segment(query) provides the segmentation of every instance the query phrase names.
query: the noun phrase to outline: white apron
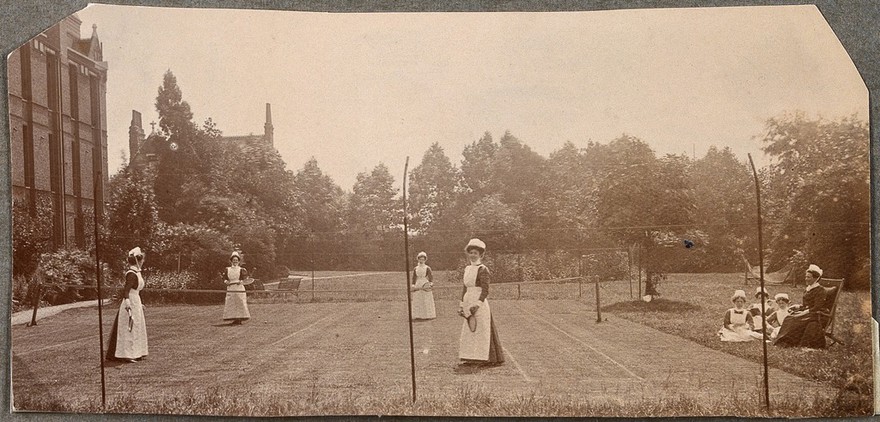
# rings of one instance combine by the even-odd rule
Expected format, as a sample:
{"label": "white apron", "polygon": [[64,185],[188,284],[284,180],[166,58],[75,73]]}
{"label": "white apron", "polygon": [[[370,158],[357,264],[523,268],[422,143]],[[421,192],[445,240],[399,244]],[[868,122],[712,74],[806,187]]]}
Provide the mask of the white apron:
{"label": "white apron", "polygon": [[489,360],[491,333],[491,312],[487,298],[481,303],[479,299],[483,289],[476,286],[477,276],[480,266],[474,265],[468,265],[464,272],[463,283],[467,288],[462,302],[465,314],[469,314],[469,308],[475,304],[481,305],[475,314],[477,320],[475,332],[471,332],[466,319],[463,320],[460,337],[460,350],[459,355],[460,359],[477,360]]}
{"label": "white apron", "polygon": [[775,339],[777,337],[783,323],[786,317],[790,315],[787,309],[779,308],[775,313],[777,321],[779,325],[775,327],[770,327],[772,328],[771,333],[771,338]]}
{"label": "white apron", "polygon": [[[412,293],[412,317],[415,319],[432,319],[436,318],[436,313],[434,300],[432,291],[417,290]],[[416,266],[415,271],[415,279],[414,284],[416,288],[424,288],[429,282],[427,275],[427,266]]]}
{"label": "white apron", "polygon": [[749,312],[746,308],[737,313],[734,309],[730,309],[730,325],[732,329],[726,327],[722,327],[718,334],[720,337],[721,341],[730,342],[748,342],[760,337],[761,335],[751,330],[747,323],[746,316]]}
{"label": "white apron", "polygon": [[[227,293],[225,299],[225,303],[223,315],[223,320],[243,320],[251,318],[248,310],[246,293]],[[227,267],[227,276],[230,283],[236,282],[240,281],[241,267]],[[243,284],[238,283],[227,285],[227,292],[243,292],[246,290]]]}
{"label": "white apron", "polygon": [[129,311],[126,310],[126,300],[122,300],[117,317],[116,348],[114,355],[116,358],[127,359],[137,359],[148,355],[148,345],[145,321],[142,303],[138,292],[144,288],[145,282],[140,271],[129,270],[128,272],[134,273],[138,279],[138,285],[136,289],[130,289],[127,293],[128,303],[130,307],[131,316],[129,319]]}

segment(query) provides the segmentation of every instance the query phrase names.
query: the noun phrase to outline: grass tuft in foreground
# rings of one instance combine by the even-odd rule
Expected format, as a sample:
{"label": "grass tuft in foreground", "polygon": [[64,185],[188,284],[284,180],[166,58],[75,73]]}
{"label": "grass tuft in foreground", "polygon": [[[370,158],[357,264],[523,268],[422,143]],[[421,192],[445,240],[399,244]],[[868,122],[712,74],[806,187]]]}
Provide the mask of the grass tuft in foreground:
{"label": "grass tuft in foreground", "polygon": [[773,401],[771,413],[766,412],[761,398],[751,394],[720,397],[713,401],[700,401],[684,397],[668,399],[645,399],[625,404],[613,401],[592,401],[569,396],[553,397],[530,395],[497,396],[477,384],[468,384],[461,387],[456,393],[446,396],[422,395],[414,405],[410,403],[409,397],[393,396],[360,395],[353,393],[323,393],[308,392],[290,395],[233,394],[229,391],[215,390],[205,393],[186,393],[178,396],[152,400],[132,395],[123,396],[108,402],[108,409],[101,409],[100,402],[93,400],[78,400],[61,401],[55,399],[16,397],[16,408],[50,412],[166,414],[183,415],[252,416],[369,415],[495,416],[619,416],[636,417],[659,416],[714,416],[721,415],[755,417],[793,417],[816,416],[830,417],[852,415],[854,409],[870,409],[871,402],[861,403],[858,395],[833,398],[822,398],[794,394]]}

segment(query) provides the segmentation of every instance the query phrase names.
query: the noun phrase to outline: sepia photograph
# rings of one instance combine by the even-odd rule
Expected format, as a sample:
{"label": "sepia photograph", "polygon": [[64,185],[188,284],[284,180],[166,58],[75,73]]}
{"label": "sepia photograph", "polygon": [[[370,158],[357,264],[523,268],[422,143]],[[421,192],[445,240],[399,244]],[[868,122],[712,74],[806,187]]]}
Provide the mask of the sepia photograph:
{"label": "sepia photograph", "polygon": [[717,7],[545,12],[390,12],[374,13],[155,7],[93,4],[64,18],[11,52],[6,59],[11,230],[9,358],[11,412],[259,417],[344,415],[594,417],[865,417],[875,414],[875,325],[872,315],[870,112],[868,89],[852,59],[820,10],[814,5]]}

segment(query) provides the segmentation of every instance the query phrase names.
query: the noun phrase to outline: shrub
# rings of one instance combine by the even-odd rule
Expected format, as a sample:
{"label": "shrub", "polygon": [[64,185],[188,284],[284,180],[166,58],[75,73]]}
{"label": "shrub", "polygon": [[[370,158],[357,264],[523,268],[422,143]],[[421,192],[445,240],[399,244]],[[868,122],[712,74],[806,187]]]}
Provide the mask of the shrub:
{"label": "shrub", "polygon": [[[186,271],[179,272],[161,271],[157,271],[145,276],[145,281],[146,289],[140,293],[142,300],[151,303],[177,303],[200,304],[213,304],[222,302],[223,296],[219,294],[204,293],[196,292],[187,292],[182,290],[189,289],[198,284],[198,275],[192,272]],[[168,291],[158,291],[155,289],[168,290],[181,290],[180,292]]]}
{"label": "shrub", "polygon": [[23,275],[15,275],[12,279],[12,313],[32,307],[33,299],[32,295],[35,291],[33,288],[36,276],[35,274],[30,277],[27,277]]}
{"label": "shrub", "polygon": [[[73,248],[68,249],[61,249],[55,252],[41,254],[39,260],[39,270],[44,278],[44,282],[50,284],[61,284],[82,286],[87,285],[94,285],[96,277],[94,257],[90,256],[87,252]],[[95,289],[84,289],[73,287],[46,286],[43,294],[47,302],[52,305],[74,302],[74,301],[95,298],[97,293]]]}
{"label": "shrub", "polygon": [[190,286],[193,285],[196,279],[196,275],[193,273],[185,271],[179,272],[167,272],[157,271],[149,275],[149,280],[147,281],[148,287],[158,289],[186,289]]}
{"label": "shrub", "polygon": [[232,249],[232,245],[228,238],[216,230],[203,225],[178,224],[173,226],[161,225],[157,230],[157,245],[161,245],[161,250],[157,251],[158,257],[148,263],[160,271],[169,272],[176,271],[178,267],[195,275],[190,281],[189,288],[218,288],[221,270],[228,264],[229,253]]}
{"label": "shrub", "polygon": [[43,202],[39,202],[35,213],[31,214],[25,201],[16,198],[13,202],[13,223],[12,227],[13,253],[13,274],[23,276],[32,274],[36,270],[41,253],[50,249],[51,245],[51,238],[49,234],[52,233],[52,212],[51,207]]}

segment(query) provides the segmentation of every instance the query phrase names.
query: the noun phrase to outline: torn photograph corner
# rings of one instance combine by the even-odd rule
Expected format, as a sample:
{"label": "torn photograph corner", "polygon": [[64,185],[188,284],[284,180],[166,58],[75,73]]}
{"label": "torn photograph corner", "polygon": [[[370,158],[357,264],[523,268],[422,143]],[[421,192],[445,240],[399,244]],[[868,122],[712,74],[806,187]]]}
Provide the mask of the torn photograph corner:
{"label": "torn photograph corner", "polygon": [[13,411],[244,416],[363,415],[472,416],[696,416],[817,417],[866,416],[874,413],[871,283],[868,91],[850,57],[815,6],[656,9],[546,13],[332,13],[91,5],[27,41],[7,58],[13,217],[11,375]]}

